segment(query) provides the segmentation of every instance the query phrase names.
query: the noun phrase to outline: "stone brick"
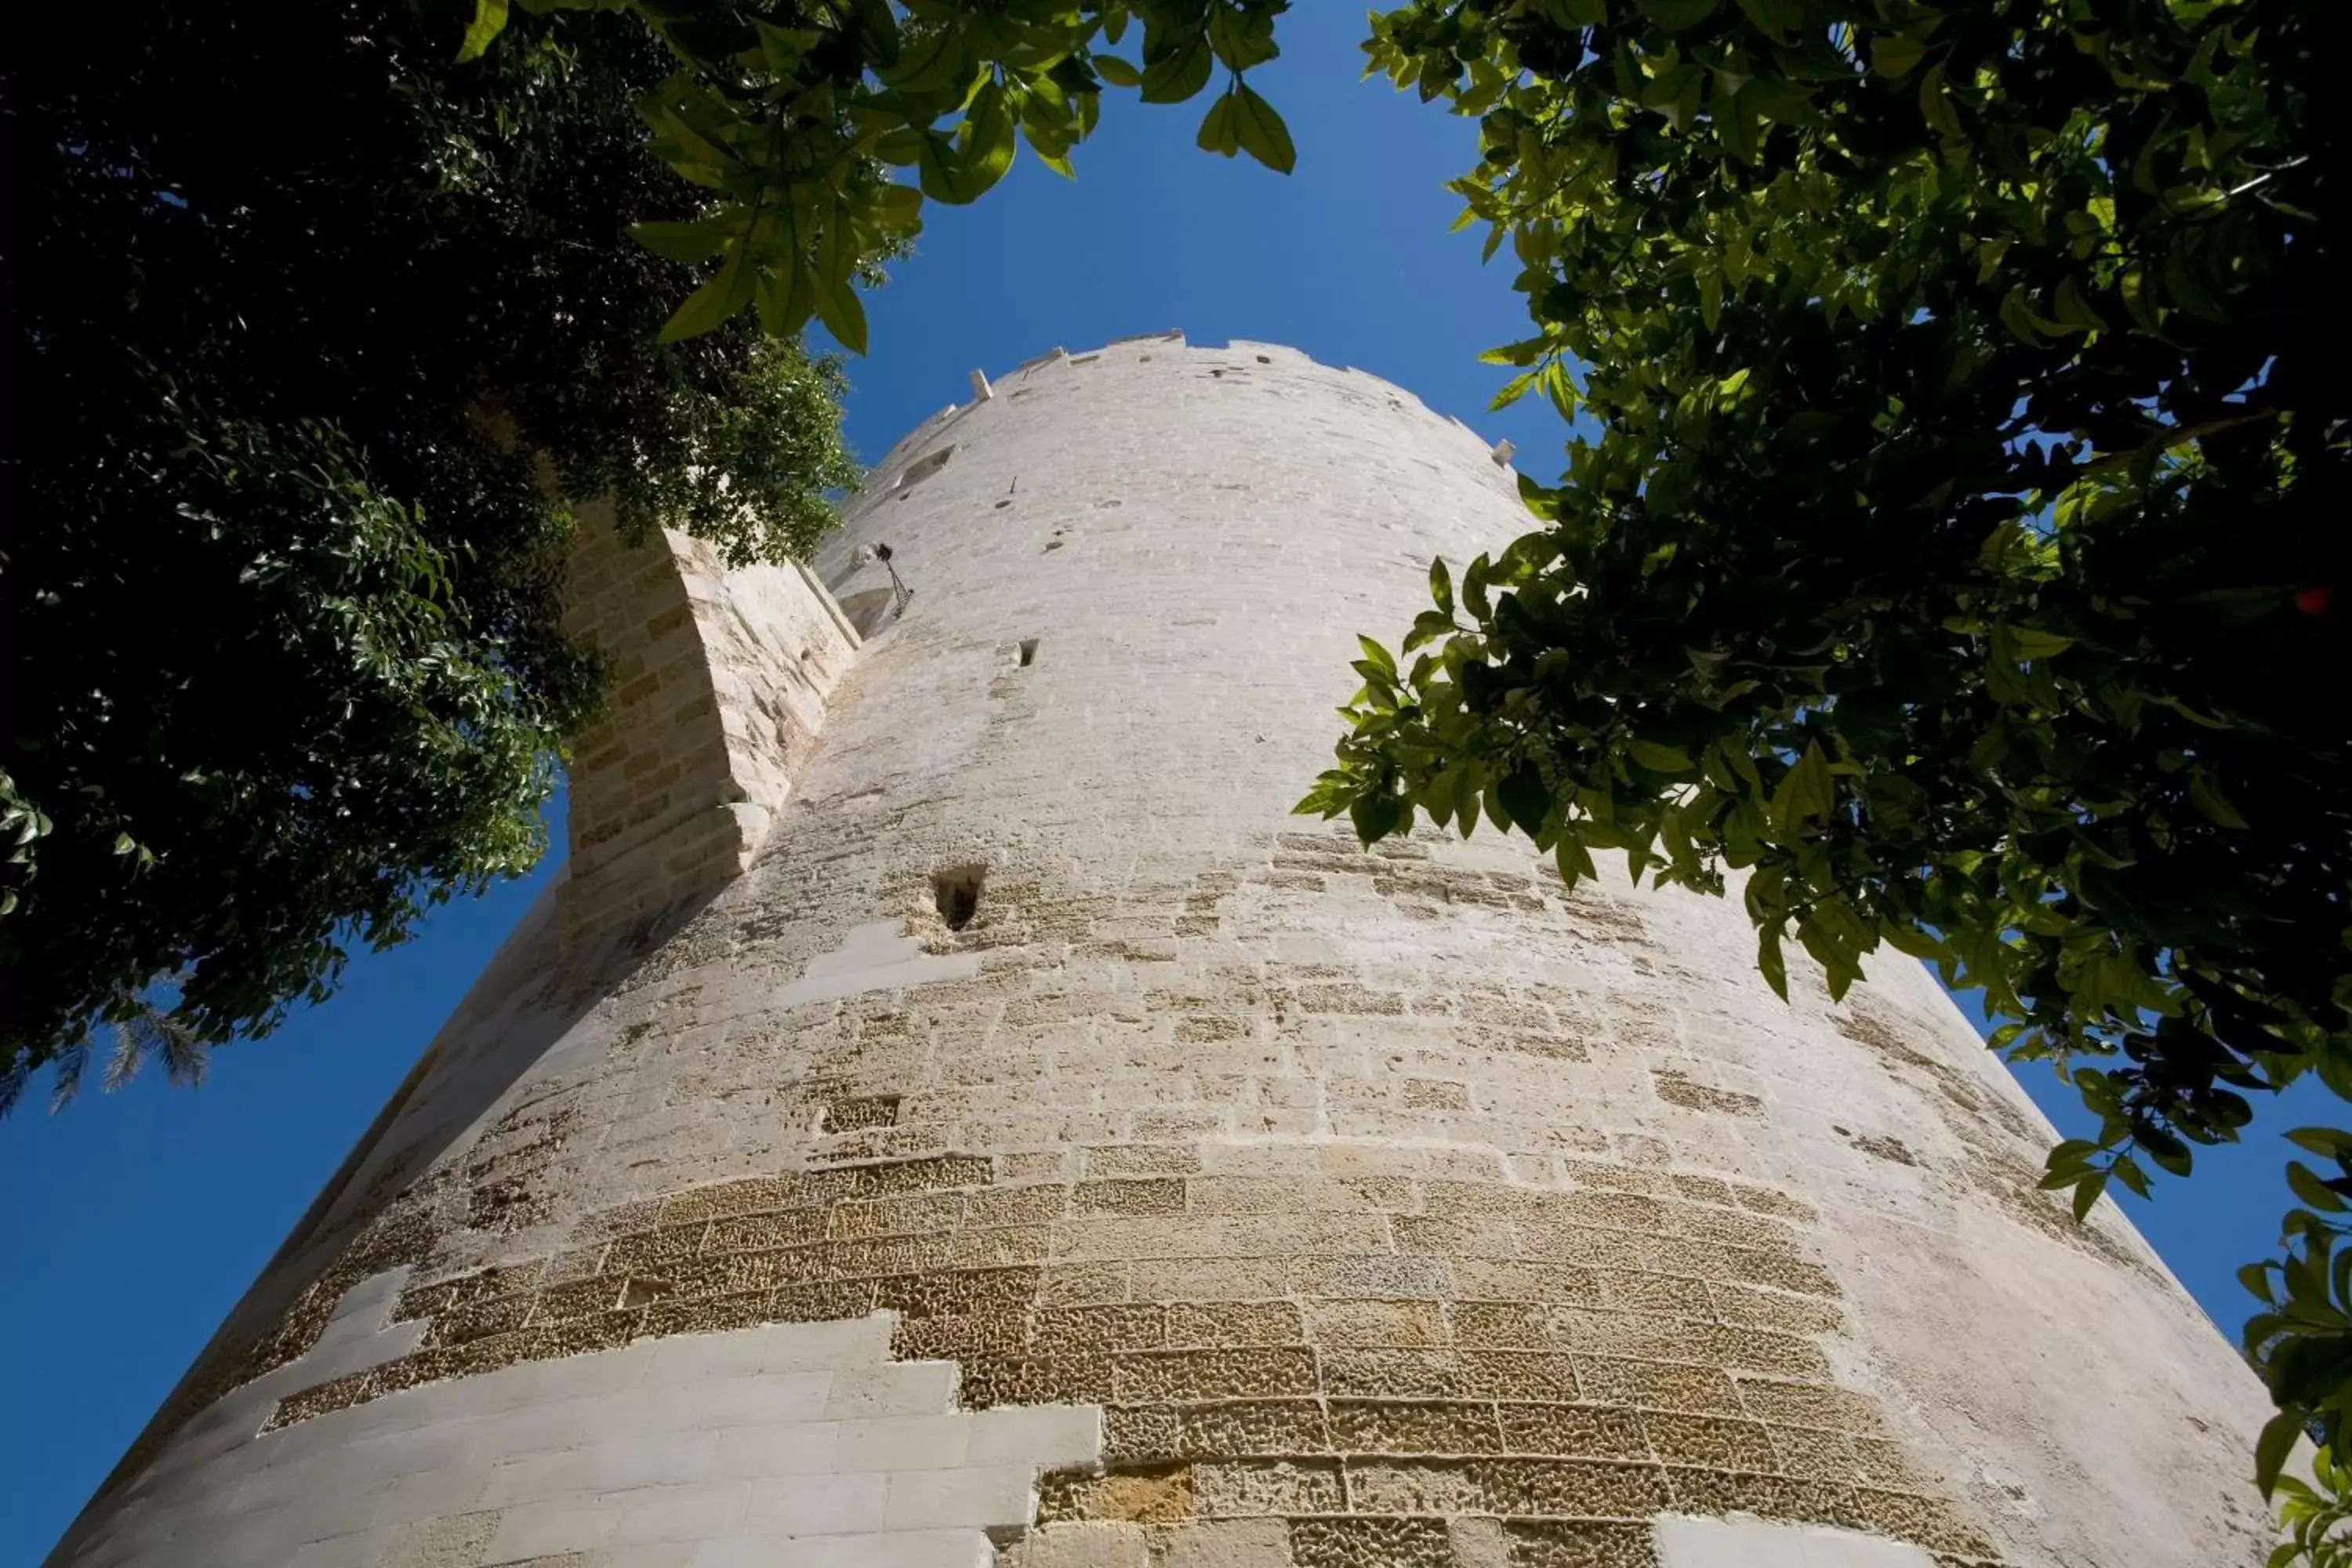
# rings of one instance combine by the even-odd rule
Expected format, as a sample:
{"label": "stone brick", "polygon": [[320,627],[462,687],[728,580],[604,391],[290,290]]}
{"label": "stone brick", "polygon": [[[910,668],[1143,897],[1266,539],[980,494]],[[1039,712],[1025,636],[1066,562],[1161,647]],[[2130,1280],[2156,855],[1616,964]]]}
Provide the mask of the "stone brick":
{"label": "stone brick", "polygon": [[1290,1527],[1290,1554],[1297,1568],[1451,1568],[1454,1559],[1448,1533],[1442,1520],[1358,1518],[1297,1520]]}
{"label": "stone brick", "polygon": [[1378,1401],[1334,1400],[1329,1406],[1329,1446],[1344,1453],[1418,1455],[1473,1455],[1504,1452],[1503,1436],[1492,1404],[1441,1401]]}
{"label": "stone brick", "polygon": [[1507,1458],[1469,1461],[1486,1511],[1507,1515],[1644,1520],[1667,1506],[1669,1499],[1664,1475],[1653,1466],[1545,1458]]}
{"label": "stone brick", "polygon": [[1504,1401],[1496,1408],[1507,1450],[1515,1454],[1578,1458],[1643,1460],[1653,1457],[1643,1420],[1634,1411],[1616,1407],[1546,1402]]}
{"label": "stone brick", "polygon": [[1181,1408],[1174,1413],[1180,1423],[1177,1449],[1186,1457],[1204,1458],[1322,1454],[1334,1446],[1323,1405],[1312,1400],[1254,1401],[1242,1400]]}
{"label": "stone brick", "polygon": [[1586,1522],[1514,1522],[1506,1526],[1512,1568],[1657,1568],[1648,1526]]}
{"label": "stone brick", "polygon": [[1340,1512],[1346,1507],[1346,1492],[1338,1461],[1237,1460],[1196,1463],[1192,1468],[1196,1510],[1212,1517]]}
{"label": "stone brick", "polygon": [[1314,1353],[1304,1349],[1265,1347],[1127,1353],[1114,1357],[1114,1395],[1123,1401],[1180,1401],[1221,1398],[1255,1398],[1315,1393],[1318,1384]]}

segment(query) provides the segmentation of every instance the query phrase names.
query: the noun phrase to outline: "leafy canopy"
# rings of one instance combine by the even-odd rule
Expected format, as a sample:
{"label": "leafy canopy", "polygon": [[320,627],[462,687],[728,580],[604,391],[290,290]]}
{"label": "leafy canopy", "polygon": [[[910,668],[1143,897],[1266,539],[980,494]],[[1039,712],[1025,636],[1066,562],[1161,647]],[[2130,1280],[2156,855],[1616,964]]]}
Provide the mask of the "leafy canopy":
{"label": "leafy canopy", "polygon": [[[1882,942],[1934,962],[1955,986],[1982,986],[2007,1053],[2068,1070],[2102,1131],[2054,1152],[2048,1178],[2085,1213],[2110,1180],[2144,1194],[2149,1167],[2187,1174],[2195,1146],[2235,1139],[2257,1092],[2310,1073],[2352,1095],[2352,758],[2347,664],[2347,395],[2323,321],[2342,275],[2344,95],[2323,78],[2318,12],[2281,0],[2006,0],[1938,8],[1905,0],[1420,0],[1372,21],[1371,68],[1481,121],[1482,162],[1453,187],[1517,262],[1535,334],[1493,354],[1577,425],[1561,483],[1521,486],[1540,527],[1454,578],[1442,562],[1398,662],[1370,645],[1339,759],[1301,808],[1349,816],[1368,841],[1432,821],[1524,831],[1576,882],[1610,849],[1656,881],[1720,893],[1736,868],[1766,978],[1785,992],[1784,942],[1793,936],[1842,995]],[[2281,1256],[2244,1272],[2264,1306],[2246,1341],[2281,1409],[2258,1455],[2264,1486],[2306,1426],[2342,1460],[2352,1388],[2352,1138],[2307,1128]]]}
{"label": "leafy canopy", "polygon": [[660,47],[627,19],[580,16],[522,28],[495,60],[455,66],[463,10],[337,0],[289,7],[152,4],[8,79],[4,111],[21,185],[5,245],[14,388],[0,609],[11,643],[0,743],[0,1105],[47,1061],[69,1095],[106,1025],[121,1026],[113,1079],[150,1054],[193,1077],[208,1044],[268,1029],[294,1002],[330,992],[352,942],[397,942],[425,907],[531,867],[560,744],[594,707],[597,671],[559,630],[568,499],[609,496],[632,532],[660,522],[706,534],[738,560],[803,551],[833,519],[825,494],[856,479],[840,437],[836,373],[741,323],[682,344],[657,345],[675,269],[625,237],[628,226],[678,217],[689,196],[645,151],[632,100],[667,70]]}
{"label": "leafy canopy", "polygon": [[[8,88],[12,136],[29,154],[30,217],[7,242],[23,419],[7,457],[14,504],[1,571],[17,647],[0,759],[0,1107],[51,1060],[68,1096],[89,1059],[92,1024],[117,1027],[113,1081],[148,1054],[191,1076],[209,1044],[270,1028],[294,1002],[331,991],[352,940],[389,946],[433,903],[529,868],[544,848],[538,817],[562,743],[593,709],[597,672],[560,634],[559,584],[572,500],[608,495],[633,536],[660,522],[715,540],[735,562],[802,552],[833,519],[824,496],[857,479],[840,440],[836,372],[793,346],[812,317],[860,353],[866,334],[856,289],[918,232],[922,200],[972,201],[1002,177],[1020,140],[1065,174],[1108,83],[1157,103],[1189,100],[1224,71],[1201,143],[1289,168],[1289,133],[1241,73],[1270,58],[1281,0],[625,5],[593,0],[416,0],[387,8],[339,0],[278,16],[147,1],[131,19],[130,55],[91,45]],[[700,286],[667,311],[676,263],[709,264]],[[1110,52],[1135,26],[1139,63]]]}
{"label": "leafy canopy", "polygon": [[[865,353],[868,328],[854,286],[857,258],[917,235],[924,199],[967,205],[996,185],[1024,140],[1045,165],[1069,176],[1071,149],[1096,127],[1105,88],[1137,90],[1145,103],[1177,103],[1195,98],[1222,68],[1227,79],[1199,129],[1199,145],[1229,157],[1242,151],[1286,174],[1296,149],[1278,112],[1243,80],[1245,71],[1276,57],[1273,26],[1289,0],[780,0],[767,5],[722,0],[521,0],[525,11],[612,7],[632,11],[669,47],[675,68],[641,103],[656,154],[709,196],[692,219],[638,226],[645,245],[680,263],[716,263],[663,328],[665,339],[689,338],[751,310],[769,333],[792,338],[814,317],[852,352]],[[509,0],[479,0],[464,47],[468,58],[491,46],[511,15]],[[1134,26],[1138,59],[1115,53]],[[915,184],[898,183],[892,169],[913,170]]]}

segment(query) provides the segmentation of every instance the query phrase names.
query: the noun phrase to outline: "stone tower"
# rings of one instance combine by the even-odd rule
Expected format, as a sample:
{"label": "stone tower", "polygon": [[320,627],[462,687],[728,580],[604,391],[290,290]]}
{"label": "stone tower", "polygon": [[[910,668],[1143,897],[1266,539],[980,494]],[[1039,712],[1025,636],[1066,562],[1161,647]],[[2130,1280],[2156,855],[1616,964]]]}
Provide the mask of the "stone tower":
{"label": "stone tower", "polygon": [[1738,904],[1607,885],[1568,897],[1521,839],[1414,837],[1371,852],[1286,810],[1326,761],[1357,630],[1392,634],[1423,605],[1430,557],[1462,562],[1525,529],[1505,454],[1381,381],[1265,344],[1199,349],[1171,334],[1034,361],[928,422],[887,455],[815,569],[727,572],[683,539],[630,553],[591,529],[573,587],[579,625],[618,660],[618,698],[573,763],[568,875],[509,942],[58,1553],[58,1563],[321,1568],[720,1568],[730,1564],[1169,1568],[2214,1567],[2260,1562],[2266,1519],[2244,1476],[2265,1401],[2255,1380],[2116,1213],[2078,1229],[2032,1184],[2052,1132],[1924,972],[1894,961],[1837,1006],[1810,975],[1785,1005],[1757,979]]}

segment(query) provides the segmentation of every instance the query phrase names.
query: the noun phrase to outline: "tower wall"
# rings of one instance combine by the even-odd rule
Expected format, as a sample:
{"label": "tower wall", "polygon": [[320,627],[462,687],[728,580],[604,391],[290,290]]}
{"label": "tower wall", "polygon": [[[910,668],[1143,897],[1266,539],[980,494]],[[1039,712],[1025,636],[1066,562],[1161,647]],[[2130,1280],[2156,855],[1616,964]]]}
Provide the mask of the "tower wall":
{"label": "tower wall", "polygon": [[[2257,1383],[2116,1212],[2078,1229],[2033,1183],[2052,1132],[1923,971],[1897,960],[1837,1005],[1792,963],[1792,1005],[1762,986],[1738,903],[1604,885],[1567,895],[1522,840],[1415,838],[1367,852],[1287,811],[1326,759],[1357,630],[1391,634],[1423,605],[1429,557],[1462,562],[1525,529],[1510,474],[1473,434],[1380,381],[1263,344],[1202,350],[1166,336],[1035,362],[912,434],[886,458],[817,569],[866,639],[793,762],[750,869],[723,887],[639,898],[634,921],[571,932],[550,904],[519,929],[355,1158],[58,1554],[67,1563],[917,1563],[1329,1565],[1980,1563],[2198,1568],[2262,1560],[2265,1518],[2242,1473],[2266,1404]],[[757,662],[709,644],[714,687],[758,694]],[[883,542],[914,594],[893,620],[888,578],[853,552]]]}

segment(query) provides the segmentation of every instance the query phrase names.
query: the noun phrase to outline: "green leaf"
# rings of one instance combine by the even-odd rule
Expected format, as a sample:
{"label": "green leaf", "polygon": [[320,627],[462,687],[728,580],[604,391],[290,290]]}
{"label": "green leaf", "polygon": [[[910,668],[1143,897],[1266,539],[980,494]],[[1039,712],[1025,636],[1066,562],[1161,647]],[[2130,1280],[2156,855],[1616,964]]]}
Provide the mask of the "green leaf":
{"label": "green leaf", "polygon": [[1773,991],[1785,1002],[1789,999],[1788,980],[1782,945],[1784,921],[1774,921],[1759,927],[1758,968]]}
{"label": "green leaf", "polygon": [[1740,8],[1755,25],[1776,43],[1787,44],[1804,22],[1805,11],[1804,0],[1738,0]]}
{"label": "green leaf", "polygon": [[1598,873],[1588,848],[1577,834],[1570,832],[1561,835],[1554,849],[1555,865],[1565,887],[1572,889],[1581,881],[1597,877]]}
{"label": "green leaf", "polygon": [[918,168],[921,193],[929,197],[951,205],[962,205],[975,199],[980,193],[971,184],[964,167],[964,159],[950,139],[935,132],[921,132]]}
{"label": "green leaf", "polygon": [[660,330],[659,342],[671,342],[697,336],[717,328],[751,302],[756,279],[747,261],[748,247],[740,238],[727,242],[724,260],[718,272],[686,299]]}
{"label": "green leaf", "polygon": [[1141,70],[1121,57],[1107,54],[1092,54],[1087,59],[1101,79],[1119,88],[1131,89],[1139,87],[1143,79]]}
{"label": "green leaf", "polygon": [[1472,561],[1465,570],[1462,586],[1462,603],[1474,619],[1481,623],[1490,621],[1493,614],[1486,587],[1491,563],[1489,557],[1483,552]]}
{"label": "green leaf", "polygon": [[1432,559],[1429,574],[1429,586],[1433,600],[1443,614],[1449,617],[1454,614],[1454,601],[1450,574],[1442,557]]}
{"label": "green leaf", "polygon": [[2326,1158],[2337,1158],[2352,1152],[2352,1133],[2334,1129],[2319,1127],[2307,1127],[2291,1131],[2284,1134],[2287,1140],[2313,1153]]}
{"label": "green leaf", "polygon": [[815,276],[821,284],[845,284],[855,278],[858,251],[854,227],[844,206],[835,204],[822,218],[815,244]]}
{"label": "green leaf", "polygon": [[993,80],[983,86],[973,99],[959,138],[963,141],[968,175],[976,184],[967,200],[973,199],[993,186],[1012,164],[1017,146],[1017,126],[1003,91]]}
{"label": "green leaf", "polygon": [[1292,138],[1281,116],[1264,98],[1243,82],[1237,82],[1229,99],[1237,100],[1234,124],[1240,146],[1266,166],[1281,174],[1291,174],[1296,164],[1296,152]]}
{"label": "green leaf", "polygon": [[1873,68],[1881,76],[1897,79],[1906,75],[1916,66],[1925,53],[1926,46],[1924,40],[1900,36],[1883,36],[1872,40],[1871,52]]}
{"label": "green leaf", "polygon": [[1919,104],[1923,119],[1943,137],[1956,141],[1964,140],[1964,131],[1953,108],[1945,83],[1946,62],[1938,61],[1927,71],[1922,79],[1918,93]]}
{"label": "green leaf", "polygon": [[1489,411],[1497,411],[1517,402],[1528,391],[1535,386],[1541,374],[1540,370],[1530,370],[1508,380],[1490,402]]}
{"label": "green leaf", "polygon": [[1496,795],[1509,822],[1531,837],[1538,837],[1550,810],[1553,797],[1538,766],[1524,761],[1515,765],[1496,784]]}
{"label": "green leaf", "polygon": [[2302,1419],[2298,1413],[2290,1410],[2281,1412],[2270,1419],[2258,1437],[2255,1452],[2255,1478],[2257,1485],[2266,1499],[2272,1494],[2286,1459],[2299,1439],[2305,1436]]}
{"label": "green leaf", "polygon": [[877,72],[886,85],[901,92],[922,94],[951,93],[960,98],[977,74],[969,50],[970,30],[954,26],[937,26],[923,34],[901,52],[896,64]]}
{"label": "green leaf", "polygon": [[1937,960],[1946,956],[1946,944],[1927,931],[1915,927],[1895,922],[1888,922],[1881,926],[1881,937],[1899,951],[1912,957],[1923,960]]}
{"label": "green leaf", "polygon": [[1759,163],[1758,113],[1748,97],[1728,85],[1725,72],[1717,71],[1707,100],[1722,145],[1736,158],[1751,165]]}
{"label": "green leaf", "polygon": [[1349,807],[1350,817],[1361,842],[1370,844],[1409,826],[1412,808],[1409,803],[1384,790],[1369,790],[1357,796]]}
{"label": "green leaf", "polygon": [[1773,828],[1785,837],[1795,837],[1804,824],[1827,820],[1835,809],[1836,790],[1827,759],[1817,742],[1810,742],[1797,762],[1785,774],[1772,795],[1770,813]]}
{"label": "green leaf", "polygon": [[1209,82],[1214,57],[1204,28],[1176,43],[1164,57],[1148,64],[1140,78],[1141,97],[1145,102],[1170,103],[1189,100]]}
{"label": "green leaf", "polygon": [[2112,1173],[2116,1179],[2137,1195],[2144,1199],[2148,1198],[2150,1190],[2148,1179],[2144,1170],[2131,1158],[2126,1156],[2118,1159],[2112,1168]]}
{"label": "green leaf", "polygon": [[1651,771],[1676,776],[1692,771],[1696,763],[1684,751],[1636,738],[1628,743],[1627,752],[1633,761]]}
{"label": "green leaf", "polygon": [[2248,824],[2209,776],[2207,770],[2200,764],[2191,768],[2189,787],[2190,805],[2206,819],[2224,827],[2246,831]]}
{"label": "green leaf", "polygon": [[2057,320],[2070,327],[2085,331],[2104,331],[2106,323],[2089,304],[2074,276],[2070,274],[2061,279],[2053,297],[2053,309]]}
{"label": "green leaf", "polygon": [[718,222],[704,220],[685,222],[647,222],[632,225],[627,231],[634,239],[655,254],[676,262],[693,264],[705,260],[723,246],[729,235]]}
{"label": "green leaf", "polygon": [[2078,639],[2033,627],[2011,626],[2006,628],[2012,644],[2021,658],[2038,659],[2051,658],[2074,646]]}
{"label": "green leaf", "polygon": [[1694,27],[1715,13],[1720,0],[1640,0],[1640,10],[1651,20],[1669,32],[1682,32]]}
{"label": "green leaf", "polygon": [[1520,367],[1532,366],[1542,359],[1549,347],[1549,339],[1538,337],[1486,351],[1479,355],[1480,363]]}
{"label": "green leaf", "polygon": [[1230,92],[1215,100],[1204,117],[1196,136],[1196,145],[1202,150],[1231,157],[1235,155],[1240,146],[1235,97]]}
{"label": "green leaf", "polygon": [[2287,1183],[2298,1200],[2323,1213],[2341,1213],[2351,1207],[2341,1195],[2330,1189],[2316,1174],[2300,1162],[2290,1162],[2286,1168]]}
{"label": "green leaf", "polygon": [[772,337],[786,340],[799,335],[816,309],[816,282],[805,262],[795,254],[787,254],[759,277],[755,297],[762,331]]}
{"label": "green leaf", "polygon": [[815,312],[836,342],[852,353],[862,356],[867,353],[867,319],[853,280],[828,283],[820,280],[814,295]]}
{"label": "green leaf", "polygon": [[509,0],[476,0],[475,14],[463,38],[457,58],[461,64],[481,57],[507,26],[509,13]]}
{"label": "green leaf", "polygon": [[2084,1222],[2092,1208],[2105,1191],[2110,1173],[2105,1171],[2098,1171],[2084,1178],[2076,1184],[2072,1206],[2074,1217],[2078,1224]]}
{"label": "green leaf", "polygon": [[909,237],[920,232],[922,193],[915,187],[893,184],[882,187],[872,198],[866,216],[883,234],[896,237]]}

